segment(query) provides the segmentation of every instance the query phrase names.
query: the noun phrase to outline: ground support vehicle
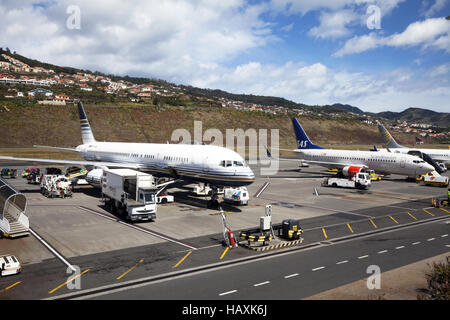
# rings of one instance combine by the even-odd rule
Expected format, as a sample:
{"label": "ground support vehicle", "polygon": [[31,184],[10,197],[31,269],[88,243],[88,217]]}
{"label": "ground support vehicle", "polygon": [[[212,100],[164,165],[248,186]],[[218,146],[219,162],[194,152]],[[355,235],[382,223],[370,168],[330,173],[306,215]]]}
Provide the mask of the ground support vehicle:
{"label": "ground support vehicle", "polygon": [[371,181],[368,173],[357,173],[356,175],[349,178],[343,178],[333,177],[327,178],[323,181],[322,186],[343,187],[349,188],[364,189],[368,189],[371,185]]}

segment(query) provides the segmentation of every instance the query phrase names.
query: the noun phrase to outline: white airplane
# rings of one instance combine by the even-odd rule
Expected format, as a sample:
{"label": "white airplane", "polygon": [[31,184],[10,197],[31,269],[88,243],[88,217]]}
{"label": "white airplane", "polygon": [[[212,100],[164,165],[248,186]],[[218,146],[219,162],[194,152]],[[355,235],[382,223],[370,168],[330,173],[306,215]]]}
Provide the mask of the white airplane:
{"label": "white airplane", "polygon": [[86,161],[21,158],[0,156],[0,160],[9,160],[42,163],[69,164],[67,165],[87,166],[92,169],[89,173],[87,180],[100,182],[103,173],[102,168],[129,168],[151,173],[157,176],[168,176],[187,183],[200,182],[208,184],[213,188],[232,186],[245,186],[254,182],[255,178],[254,173],[238,153],[223,147],[208,145],[167,144],[143,143],[99,142],[95,140],[82,103],[78,101],[78,106],[83,144],[74,149],[54,147],[43,147],[67,151],[77,152]]}
{"label": "white airplane", "polygon": [[[370,169],[381,174],[392,174],[405,175],[409,177],[414,177],[434,171],[433,167],[418,157],[406,154],[392,153],[383,153],[367,151],[324,149],[312,143],[296,118],[292,118],[295,133],[297,141],[298,149],[288,150],[301,156],[304,162],[318,165],[329,168],[337,168],[346,176],[352,176],[363,169],[366,170]],[[293,160],[291,159],[280,159],[283,160]]]}
{"label": "white airplane", "polygon": [[[434,161],[438,163],[442,163],[446,165],[450,165],[450,149],[441,149],[409,148],[398,144],[392,136],[381,123],[378,123],[378,129],[382,136],[383,142],[383,147],[388,148],[391,152],[400,153],[406,153],[413,154],[424,153],[431,157]],[[382,149],[379,151],[387,151],[386,149]]]}

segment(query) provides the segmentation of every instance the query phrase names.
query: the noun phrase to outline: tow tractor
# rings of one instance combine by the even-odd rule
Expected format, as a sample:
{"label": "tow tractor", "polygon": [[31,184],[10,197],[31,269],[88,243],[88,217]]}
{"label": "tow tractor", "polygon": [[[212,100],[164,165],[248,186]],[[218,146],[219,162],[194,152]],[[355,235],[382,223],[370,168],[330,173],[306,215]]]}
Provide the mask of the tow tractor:
{"label": "tow tractor", "polygon": [[382,180],[382,176],[378,174],[376,174],[374,170],[370,170],[368,171],[369,175],[371,181],[378,181]]}
{"label": "tow tractor", "polygon": [[342,187],[362,189],[368,189],[371,185],[371,180],[368,173],[364,173],[360,172],[355,175],[347,178],[332,177],[328,178],[327,178],[323,181],[322,186]]}

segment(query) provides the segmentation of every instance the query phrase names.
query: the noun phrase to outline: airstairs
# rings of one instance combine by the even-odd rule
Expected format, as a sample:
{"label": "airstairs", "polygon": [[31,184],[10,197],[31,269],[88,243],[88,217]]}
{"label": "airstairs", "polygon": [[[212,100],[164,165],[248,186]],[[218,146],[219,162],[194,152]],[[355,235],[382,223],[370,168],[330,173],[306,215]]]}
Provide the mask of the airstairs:
{"label": "airstairs", "polygon": [[0,235],[11,238],[21,237],[29,235],[29,220],[26,214],[26,197],[10,185],[4,180],[0,178]]}

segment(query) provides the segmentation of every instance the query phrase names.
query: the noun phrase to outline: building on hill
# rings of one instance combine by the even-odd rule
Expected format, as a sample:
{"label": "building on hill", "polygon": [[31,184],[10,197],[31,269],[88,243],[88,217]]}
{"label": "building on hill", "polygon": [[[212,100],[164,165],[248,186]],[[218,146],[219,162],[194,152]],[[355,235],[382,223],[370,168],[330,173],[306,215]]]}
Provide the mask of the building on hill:
{"label": "building on hill", "polygon": [[52,91],[41,88],[39,88],[29,91],[28,92],[28,96],[31,97],[38,97],[40,96],[51,97],[53,96],[53,92]]}

